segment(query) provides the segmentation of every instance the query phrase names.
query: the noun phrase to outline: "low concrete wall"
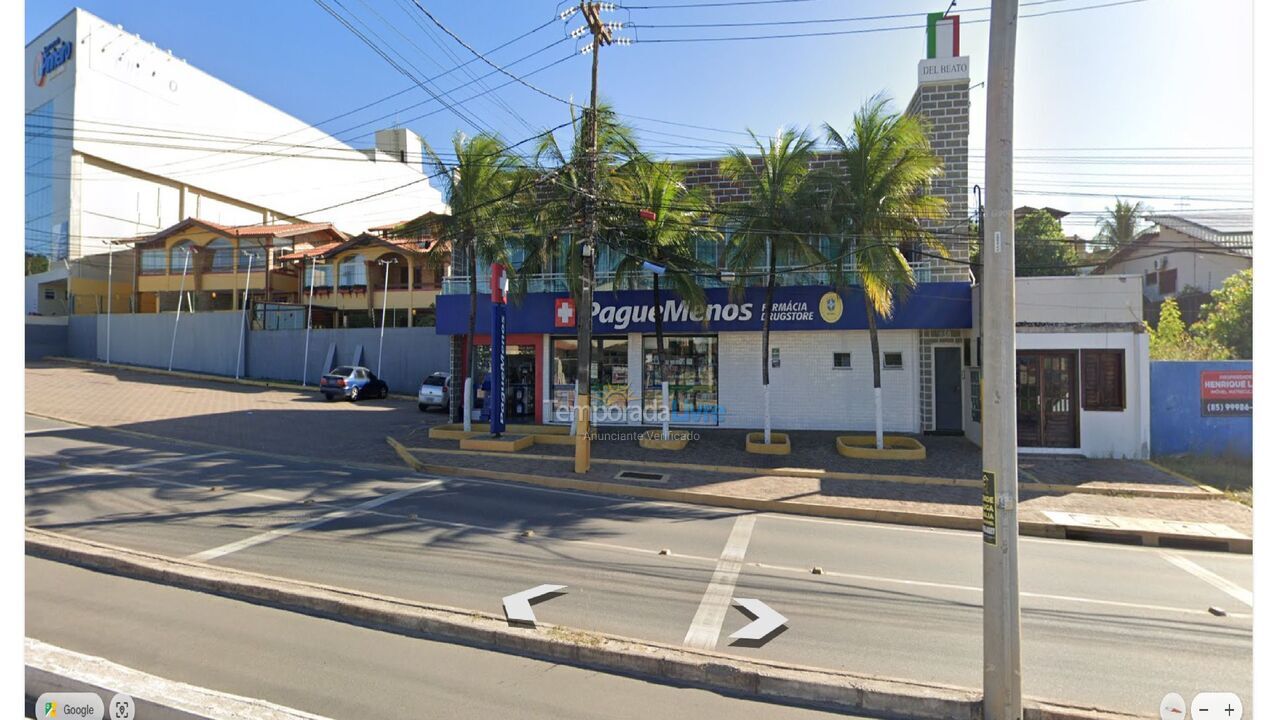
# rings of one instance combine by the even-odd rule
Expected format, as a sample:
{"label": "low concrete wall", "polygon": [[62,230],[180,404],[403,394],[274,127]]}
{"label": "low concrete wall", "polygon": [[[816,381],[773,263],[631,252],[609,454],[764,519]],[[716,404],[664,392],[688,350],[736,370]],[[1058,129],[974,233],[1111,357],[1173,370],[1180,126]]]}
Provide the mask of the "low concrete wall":
{"label": "low concrete wall", "polygon": [[111,316],[109,332],[107,315],[96,315],[96,350],[93,359],[108,360],[108,334],[110,344],[109,359],[113,362],[168,369],[172,347],[172,369],[233,376],[236,370],[241,313],[229,312],[183,313],[177,322],[175,335],[175,313],[143,314],[116,314]]}
{"label": "low concrete wall", "polygon": [[[383,354],[379,376],[387,382],[393,392],[416,393],[424,376],[437,371],[448,371],[448,336],[437,336],[433,327],[387,328],[382,340]],[[317,329],[310,332],[310,350],[306,354],[306,383],[317,384],[320,375],[338,364],[361,364],[379,372],[379,328],[359,329]],[[250,332],[248,363],[249,377],[299,382],[303,380],[304,347],[307,341],[305,329]]]}
{"label": "low concrete wall", "polygon": [[[182,313],[174,340],[174,313],[150,314],[114,314],[110,321],[110,361],[118,363],[168,369],[171,343],[173,347],[173,369],[235,377],[240,345],[241,313],[225,312]],[[449,337],[436,335],[433,327],[386,328],[380,376],[387,381],[393,392],[416,393],[424,376],[437,371],[448,371]],[[258,330],[245,333],[244,365],[240,367],[242,377],[302,382],[306,330]],[[310,351],[306,356],[306,381],[314,386],[320,375],[338,364],[360,364],[379,371],[379,328],[317,329],[310,333]],[[72,317],[68,326],[60,326],[65,338],[61,346],[41,352],[46,355],[68,354],[73,357],[102,361],[108,360],[106,315]]]}
{"label": "low concrete wall", "polygon": [[24,343],[26,360],[35,360],[48,356],[56,356],[68,354],[69,330],[66,318],[59,318],[60,322],[49,322],[42,318],[38,318],[34,320],[29,318],[25,325]]}

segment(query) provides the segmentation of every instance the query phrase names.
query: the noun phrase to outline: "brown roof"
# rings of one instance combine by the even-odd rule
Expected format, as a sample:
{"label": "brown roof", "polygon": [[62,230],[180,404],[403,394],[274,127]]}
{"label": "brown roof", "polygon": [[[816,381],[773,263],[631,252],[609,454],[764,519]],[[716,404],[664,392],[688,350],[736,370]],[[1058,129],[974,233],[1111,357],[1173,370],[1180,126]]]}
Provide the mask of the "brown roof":
{"label": "brown roof", "polygon": [[326,243],[312,248],[299,250],[289,254],[281,256],[280,260],[296,260],[317,256],[323,258],[331,257],[346,250],[369,245],[380,245],[392,250],[397,250],[415,254],[424,255],[438,249],[442,250],[448,247],[446,243],[427,241],[415,238],[385,238],[366,233],[338,242]]}
{"label": "brown roof", "polygon": [[336,238],[344,240],[348,237],[329,223],[305,223],[229,226],[196,218],[189,218],[151,235],[138,238],[137,246],[157,245],[169,237],[192,228],[202,228],[227,237],[291,237],[317,231],[326,231]]}

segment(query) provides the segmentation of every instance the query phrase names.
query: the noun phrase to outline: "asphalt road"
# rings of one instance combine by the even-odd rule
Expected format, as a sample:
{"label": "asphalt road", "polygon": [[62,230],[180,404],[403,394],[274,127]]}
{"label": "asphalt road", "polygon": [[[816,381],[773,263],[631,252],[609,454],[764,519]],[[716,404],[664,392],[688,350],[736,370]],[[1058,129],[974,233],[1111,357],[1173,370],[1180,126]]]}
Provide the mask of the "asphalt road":
{"label": "asphalt road", "polygon": [[409,638],[195,592],[104,574],[30,557],[26,562],[27,600],[27,635],[57,646],[100,657],[168,679],[271,702],[332,718],[404,717],[488,720],[501,717],[558,718],[569,720],[733,717],[748,720],[772,718],[799,720],[831,716],[827,713],[755,702],[696,689],[679,688],[472,648]]}
{"label": "asphalt road", "polygon": [[[543,583],[567,584],[568,594],[535,607],[540,620],[671,643],[717,647],[720,651],[887,676],[973,687],[981,684],[981,546],[978,534],[643,502],[460,478],[433,478],[404,471],[303,463],[51,423],[30,418],[27,439],[27,521],[31,525],[92,539],[261,572],[498,613],[502,596]],[[1024,690],[1032,697],[1152,714],[1165,692],[1233,691],[1248,700],[1252,689],[1252,557],[1025,538],[1021,541]],[[727,603],[729,597],[759,598],[790,619],[786,630],[759,648],[728,645],[728,635],[749,620]],[[361,511],[326,519],[325,514],[354,508]],[[1226,618],[1209,614],[1209,605],[1226,609]]]}

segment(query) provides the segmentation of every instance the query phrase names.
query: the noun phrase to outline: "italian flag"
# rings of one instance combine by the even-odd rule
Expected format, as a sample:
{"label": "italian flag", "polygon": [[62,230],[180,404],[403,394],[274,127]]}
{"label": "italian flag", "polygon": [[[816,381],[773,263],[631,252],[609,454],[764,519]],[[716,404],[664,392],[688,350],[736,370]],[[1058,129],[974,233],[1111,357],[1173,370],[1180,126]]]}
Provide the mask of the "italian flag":
{"label": "italian flag", "polygon": [[949,16],[941,12],[928,14],[927,33],[928,45],[927,58],[932,59],[942,57],[958,57],[960,53],[960,42],[959,19],[958,15]]}

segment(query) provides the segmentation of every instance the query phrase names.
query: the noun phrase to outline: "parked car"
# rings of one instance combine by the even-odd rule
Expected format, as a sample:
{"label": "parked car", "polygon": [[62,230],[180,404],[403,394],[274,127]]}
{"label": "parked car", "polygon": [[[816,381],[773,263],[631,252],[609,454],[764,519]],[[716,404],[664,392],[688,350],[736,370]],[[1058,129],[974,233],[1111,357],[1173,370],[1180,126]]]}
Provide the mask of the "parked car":
{"label": "parked car", "polygon": [[437,372],[423,379],[418,396],[418,406],[420,410],[425,412],[432,407],[438,407],[447,411],[449,407],[450,385],[450,375],[442,372]]}
{"label": "parked car", "polygon": [[320,389],[326,400],[331,401],[339,397],[344,397],[354,401],[364,398],[387,398],[389,386],[366,367],[358,366],[339,366],[322,376],[320,382]]}

